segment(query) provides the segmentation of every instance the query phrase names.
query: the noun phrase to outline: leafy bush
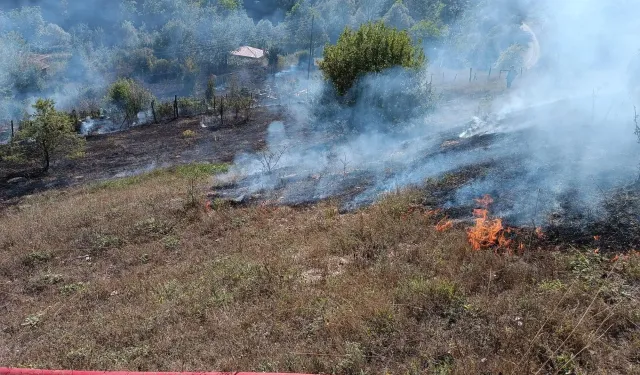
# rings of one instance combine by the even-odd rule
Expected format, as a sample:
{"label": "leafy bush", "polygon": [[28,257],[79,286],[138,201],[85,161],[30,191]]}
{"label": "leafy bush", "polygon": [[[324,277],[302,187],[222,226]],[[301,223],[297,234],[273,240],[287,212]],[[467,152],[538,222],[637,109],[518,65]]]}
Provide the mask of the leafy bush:
{"label": "leafy bush", "polygon": [[179,77],[181,72],[181,67],[165,59],[159,59],[152,65],[150,81],[155,82],[159,82],[159,81],[175,79]]}
{"label": "leafy bush", "polygon": [[202,113],[206,110],[206,103],[199,99],[191,98],[179,98],[178,101],[179,114],[182,116],[191,116],[196,115]]}
{"label": "leafy bush", "polygon": [[56,110],[54,100],[49,100],[39,99],[33,106],[36,112],[20,124],[20,130],[16,136],[16,140],[32,140],[40,153],[42,159],[43,169],[45,173],[49,168],[51,159],[55,153],[62,153],[68,156],[78,156],[82,154],[84,149],[85,144],[84,139],[76,134],[73,122],[68,114]]}
{"label": "leafy bush", "polygon": [[324,61],[321,62],[320,66],[326,79],[331,81],[339,95],[344,95],[360,77],[368,73],[378,73],[395,66],[401,66],[407,68],[419,68],[424,64],[426,59],[422,49],[413,45],[411,38],[407,32],[387,27],[381,22],[364,24],[357,32],[347,28],[340,37],[336,45],[326,47],[324,51]]}
{"label": "leafy bush", "polygon": [[134,50],[125,57],[122,62],[124,66],[128,65],[129,67],[133,69],[133,73],[138,74],[147,74],[151,71],[156,59],[154,55],[153,50],[149,48],[143,48]]}
{"label": "leafy bush", "polygon": [[174,117],[174,110],[173,103],[171,102],[163,102],[158,105],[156,109],[156,113],[157,117],[161,120],[166,120]]}
{"label": "leafy bush", "polygon": [[116,117],[125,124],[131,125],[137,118],[138,113],[148,108],[153,98],[152,94],[138,83],[131,79],[119,79],[108,88],[106,101],[116,112]]}
{"label": "leafy bush", "polygon": [[442,28],[438,26],[439,25],[432,21],[423,20],[414,25],[409,31],[411,35],[417,42],[428,43],[432,43],[440,39],[446,31],[446,28]]}

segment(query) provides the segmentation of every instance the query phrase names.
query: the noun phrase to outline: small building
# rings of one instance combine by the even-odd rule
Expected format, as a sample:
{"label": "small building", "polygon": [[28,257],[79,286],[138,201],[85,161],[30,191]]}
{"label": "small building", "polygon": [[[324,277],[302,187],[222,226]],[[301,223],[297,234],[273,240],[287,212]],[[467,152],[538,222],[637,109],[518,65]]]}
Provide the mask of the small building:
{"label": "small building", "polygon": [[264,58],[265,54],[264,50],[248,46],[243,46],[231,52],[232,56],[244,59],[256,60],[260,60]]}

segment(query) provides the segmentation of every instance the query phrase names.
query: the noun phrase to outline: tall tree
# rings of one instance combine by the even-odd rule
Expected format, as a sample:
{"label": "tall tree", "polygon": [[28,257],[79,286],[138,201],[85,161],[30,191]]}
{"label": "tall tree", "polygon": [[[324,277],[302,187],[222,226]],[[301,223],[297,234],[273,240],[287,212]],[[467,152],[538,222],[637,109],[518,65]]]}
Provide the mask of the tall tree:
{"label": "tall tree", "polygon": [[422,49],[413,45],[411,38],[407,32],[387,27],[382,22],[365,24],[356,31],[347,28],[340,37],[336,45],[325,47],[324,58],[320,66],[325,77],[331,81],[339,95],[344,95],[353,85],[358,78],[368,73],[378,73],[395,66],[401,66],[407,68],[419,68],[425,63],[426,58]]}

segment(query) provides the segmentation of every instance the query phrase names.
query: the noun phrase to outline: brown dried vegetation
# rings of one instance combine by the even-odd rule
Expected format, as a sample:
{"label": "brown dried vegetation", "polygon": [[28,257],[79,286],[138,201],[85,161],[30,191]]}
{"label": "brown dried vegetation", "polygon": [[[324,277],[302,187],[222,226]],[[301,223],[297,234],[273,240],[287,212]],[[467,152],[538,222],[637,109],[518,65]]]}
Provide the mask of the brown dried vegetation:
{"label": "brown dried vegetation", "polygon": [[165,172],[131,181],[41,194],[0,213],[0,362],[4,365],[75,369],[144,370],[246,370],[352,374],[369,373],[418,374],[505,374],[640,373],[640,291],[640,255],[611,259],[592,251],[524,249],[522,255],[497,254],[490,250],[472,251],[465,228],[447,223],[447,229],[437,228],[440,218],[424,211],[414,191],[387,197],[379,203],[355,213],[341,214],[331,202],[303,208],[259,206],[235,207],[214,204],[207,210],[202,196],[194,208],[192,180],[180,174]]}

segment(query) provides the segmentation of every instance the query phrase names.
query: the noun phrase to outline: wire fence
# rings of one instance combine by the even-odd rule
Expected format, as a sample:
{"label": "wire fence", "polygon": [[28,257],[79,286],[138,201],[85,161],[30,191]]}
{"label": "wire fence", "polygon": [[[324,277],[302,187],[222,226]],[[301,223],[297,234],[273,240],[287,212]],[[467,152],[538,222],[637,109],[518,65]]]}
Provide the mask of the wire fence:
{"label": "wire fence", "polygon": [[[128,117],[113,109],[104,111],[97,104],[89,108],[70,111],[69,115],[76,126],[77,132],[83,135],[99,134],[119,131],[135,126],[174,121],[178,119],[200,116],[201,124],[207,127],[233,125],[248,121],[251,117],[252,111],[258,107],[282,104],[282,98],[271,90],[271,87],[239,90],[236,86],[231,90],[226,89],[235,84],[234,73],[215,76],[216,91],[231,92],[223,95],[214,95],[208,98],[204,95],[196,96],[185,96],[173,95],[173,99],[155,100],[136,114]],[[468,94],[474,96],[472,90],[497,89],[507,88],[506,74],[509,70],[489,68],[485,69],[470,68],[466,70],[434,69],[428,73],[429,83],[442,91],[448,91],[451,96]],[[19,130],[20,120],[6,120],[0,120],[0,144],[10,143]],[[521,68],[514,73],[521,78],[527,72]],[[300,94],[292,91],[290,97],[295,97]],[[285,104],[291,101],[285,98]],[[286,78],[282,84],[286,86]]]}

